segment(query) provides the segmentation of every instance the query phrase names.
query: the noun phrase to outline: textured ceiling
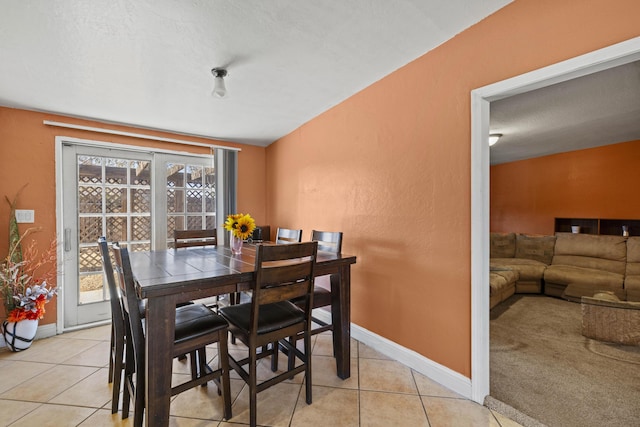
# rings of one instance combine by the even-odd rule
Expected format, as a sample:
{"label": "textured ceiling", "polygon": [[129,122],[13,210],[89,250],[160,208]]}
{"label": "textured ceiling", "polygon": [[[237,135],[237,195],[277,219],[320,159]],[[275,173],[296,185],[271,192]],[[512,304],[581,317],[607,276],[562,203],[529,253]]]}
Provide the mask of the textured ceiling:
{"label": "textured ceiling", "polygon": [[495,164],[575,150],[636,140],[640,140],[640,61],[631,63],[497,101],[491,103],[490,125],[491,133],[502,133],[503,137],[491,149],[491,164]]}
{"label": "textured ceiling", "polygon": [[[54,113],[265,146],[442,43],[507,4],[511,0],[323,0],[135,0],[0,0],[0,105]],[[491,130],[505,135],[490,151],[493,164],[625,141],[640,139],[640,68],[638,62],[491,103]],[[213,67],[228,67],[228,96],[222,100],[211,96]]]}
{"label": "textured ceiling", "polygon": [[[49,112],[260,145],[267,145],[352,95],[439,45],[510,2],[506,0],[324,0],[241,0],[0,0],[0,105]],[[213,80],[210,70],[215,67],[228,67],[227,98],[220,99],[210,96]]]}

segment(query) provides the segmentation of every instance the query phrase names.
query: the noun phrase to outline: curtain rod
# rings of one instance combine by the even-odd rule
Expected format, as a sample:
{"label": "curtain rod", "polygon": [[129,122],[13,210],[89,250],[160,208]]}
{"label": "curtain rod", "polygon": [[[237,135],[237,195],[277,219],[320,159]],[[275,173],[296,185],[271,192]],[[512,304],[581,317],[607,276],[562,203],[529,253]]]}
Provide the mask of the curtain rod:
{"label": "curtain rod", "polygon": [[43,124],[50,126],[81,130],[99,133],[123,136],[156,141],[175,143],[185,145],[197,146],[222,149],[233,151],[241,151],[240,148],[229,147],[217,145],[201,143],[193,141],[188,141],[170,138],[159,137],[143,134],[134,133],[101,128],[78,125],[66,123],[44,120]]}

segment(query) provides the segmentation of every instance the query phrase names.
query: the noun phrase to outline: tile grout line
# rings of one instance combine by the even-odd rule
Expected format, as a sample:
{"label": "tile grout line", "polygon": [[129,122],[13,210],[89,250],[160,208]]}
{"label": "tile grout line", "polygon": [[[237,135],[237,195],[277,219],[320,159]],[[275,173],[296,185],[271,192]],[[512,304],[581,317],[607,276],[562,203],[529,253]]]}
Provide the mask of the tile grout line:
{"label": "tile grout line", "polygon": [[417,381],[415,377],[415,372],[412,368],[411,371],[411,375],[415,386],[418,393],[418,397],[420,400],[421,405],[423,409],[424,413],[428,426],[431,426],[431,421],[430,423],[428,412],[422,395],[418,386]]}

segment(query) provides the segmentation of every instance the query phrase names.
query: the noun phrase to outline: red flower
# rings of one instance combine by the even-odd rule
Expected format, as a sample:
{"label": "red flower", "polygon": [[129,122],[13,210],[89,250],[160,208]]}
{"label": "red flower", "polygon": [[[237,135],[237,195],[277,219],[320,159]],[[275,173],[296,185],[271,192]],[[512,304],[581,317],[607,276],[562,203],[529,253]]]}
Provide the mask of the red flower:
{"label": "red flower", "polygon": [[33,309],[27,310],[23,307],[19,307],[12,310],[9,314],[7,321],[12,322],[17,322],[21,320],[38,320],[43,318],[45,313],[45,305],[48,301],[47,300],[46,295],[41,294],[36,298],[35,303],[35,308]]}

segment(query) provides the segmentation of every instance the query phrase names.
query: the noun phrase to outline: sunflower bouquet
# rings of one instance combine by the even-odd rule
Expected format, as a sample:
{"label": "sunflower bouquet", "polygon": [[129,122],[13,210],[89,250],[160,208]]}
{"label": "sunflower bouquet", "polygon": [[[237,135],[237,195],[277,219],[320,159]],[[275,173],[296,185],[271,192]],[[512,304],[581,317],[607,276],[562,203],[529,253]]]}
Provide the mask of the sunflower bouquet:
{"label": "sunflower bouquet", "polygon": [[239,214],[229,214],[225,222],[224,228],[232,233],[233,236],[239,239],[245,240],[251,236],[256,226],[254,219],[248,214],[237,213]]}

